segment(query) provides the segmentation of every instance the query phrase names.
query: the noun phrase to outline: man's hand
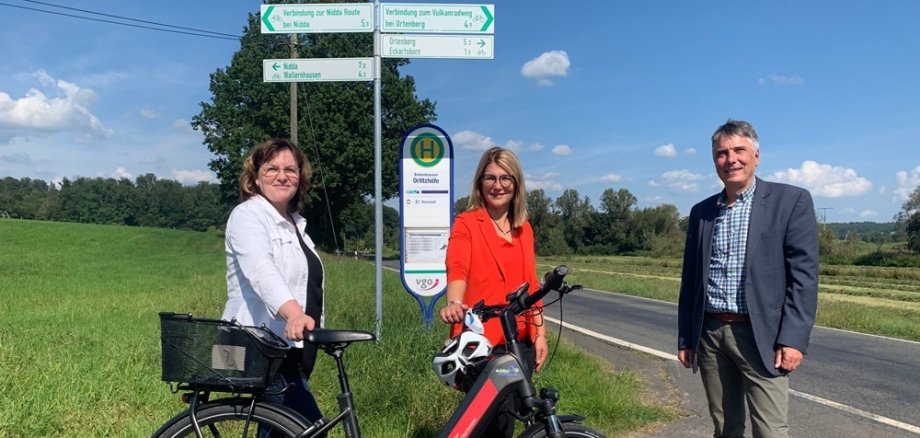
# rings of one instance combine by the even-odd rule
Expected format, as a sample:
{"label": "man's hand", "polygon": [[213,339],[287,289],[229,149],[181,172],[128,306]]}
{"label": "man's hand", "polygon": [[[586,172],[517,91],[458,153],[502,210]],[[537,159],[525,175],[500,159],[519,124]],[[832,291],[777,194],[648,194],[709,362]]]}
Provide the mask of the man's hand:
{"label": "man's hand", "polygon": [[774,367],[788,373],[794,371],[801,363],[803,359],[803,354],[798,350],[792,347],[784,346],[780,346],[775,351],[775,360]]}
{"label": "man's hand", "polygon": [[682,365],[686,368],[691,368],[691,362],[693,355],[693,349],[680,349],[677,356]]}

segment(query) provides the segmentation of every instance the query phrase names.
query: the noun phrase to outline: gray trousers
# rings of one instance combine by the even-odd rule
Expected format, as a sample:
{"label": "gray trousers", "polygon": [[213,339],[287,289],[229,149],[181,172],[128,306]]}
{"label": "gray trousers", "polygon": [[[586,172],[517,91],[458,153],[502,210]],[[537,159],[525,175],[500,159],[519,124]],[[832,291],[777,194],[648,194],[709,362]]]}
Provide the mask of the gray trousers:
{"label": "gray trousers", "polygon": [[740,438],[744,436],[745,422],[745,403],[751,412],[751,423],[754,438],[784,438],[788,436],[788,376],[774,376],[768,373],[758,354],[750,322],[727,323],[706,317],[698,348],[697,359],[714,426],[714,438]]}

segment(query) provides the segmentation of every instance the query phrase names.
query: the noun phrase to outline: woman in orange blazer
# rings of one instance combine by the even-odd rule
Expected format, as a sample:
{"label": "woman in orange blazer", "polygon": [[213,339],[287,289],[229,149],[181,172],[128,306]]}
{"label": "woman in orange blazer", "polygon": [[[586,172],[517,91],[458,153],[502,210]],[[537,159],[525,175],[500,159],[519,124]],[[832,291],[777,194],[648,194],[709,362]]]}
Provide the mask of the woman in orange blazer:
{"label": "woman in orange blazer", "polygon": [[[455,218],[447,250],[446,262],[447,276],[447,305],[439,311],[439,317],[443,322],[451,324],[451,337],[461,332],[465,309],[484,299],[486,305],[504,304],[506,295],[527,283],[531,292],[540,287],[536,274],[533,230],[527,220],[526,197],[523,174],[518,158],[509,150],[496,147],[486,151],[479,162],[472,184],[468,210]],[[542,315],[537,313],[519,317],[517,322],[524,354],[529,370],[540,371],[548,351]],[[500,414],[492,424],[486,436],[509,436],[513,433],[514,419]],[[504,339],[499,320],[495,318],[485,323],[485,335],[494,346],[503,345]]]}

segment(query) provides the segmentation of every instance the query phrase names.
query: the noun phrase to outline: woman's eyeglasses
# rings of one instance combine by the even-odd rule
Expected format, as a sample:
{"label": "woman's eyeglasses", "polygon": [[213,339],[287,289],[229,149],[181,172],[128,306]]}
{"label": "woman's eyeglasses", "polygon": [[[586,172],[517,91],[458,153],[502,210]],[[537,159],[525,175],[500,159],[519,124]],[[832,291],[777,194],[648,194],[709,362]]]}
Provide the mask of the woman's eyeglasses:
{"label": "woman's eyeglasses", "polygon": [[509,187],[515,183],[515,177],[509,174],[500,175],[500,176],[489,174],[482,174],[481,180],[484,185],[490,186],[495,185],[497,181],[503,187]]}
{"label": "woman's eyeglasses", "polygon": [[300,169],[295,167],[284,167],[283,169],[275,166],[266,166],[261,170],[262,175],[269,178],[273,178],[278,176],[282,171],[288,178],[297,179],[300,177]]}

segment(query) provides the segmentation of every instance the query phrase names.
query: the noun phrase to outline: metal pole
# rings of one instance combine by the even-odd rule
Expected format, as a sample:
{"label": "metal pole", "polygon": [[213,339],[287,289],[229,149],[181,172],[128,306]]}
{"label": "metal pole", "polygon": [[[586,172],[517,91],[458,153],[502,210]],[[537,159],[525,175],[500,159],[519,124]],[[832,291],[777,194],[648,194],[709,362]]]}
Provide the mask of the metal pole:
{"label": "metal pole", "polygon": [[[298,85],[296,81],[290,82],[290,139],[293,144],[298,146],[298,129],[297,96]],[[297,33],[290,33],[291,56],[292,60],[298,58],[298,51],[297,47],[298,35]]]}
{"label": "metal pole", "polygon": [[381,85],[380,26],[380,0],[374,0],[375,21],[374,26],[374,67],[375,71],[374,82],[374,142],[375,148],[374,152],[375,174],[375,236],[376,240],[375,255],[375,282],[376,304],[375,334],[378,342],[381,338],[382,322],[382,260],[383,240],[382,175],[382,148],[381,93]]}

